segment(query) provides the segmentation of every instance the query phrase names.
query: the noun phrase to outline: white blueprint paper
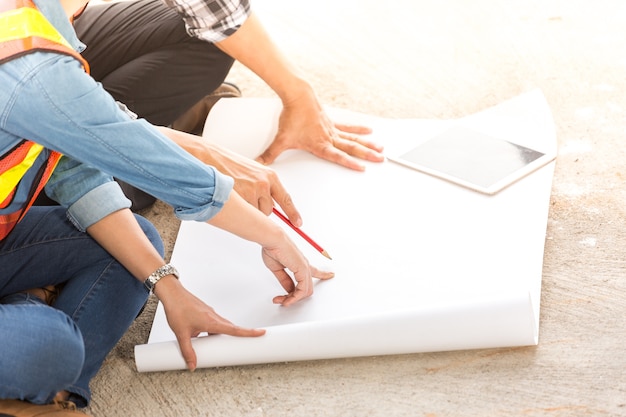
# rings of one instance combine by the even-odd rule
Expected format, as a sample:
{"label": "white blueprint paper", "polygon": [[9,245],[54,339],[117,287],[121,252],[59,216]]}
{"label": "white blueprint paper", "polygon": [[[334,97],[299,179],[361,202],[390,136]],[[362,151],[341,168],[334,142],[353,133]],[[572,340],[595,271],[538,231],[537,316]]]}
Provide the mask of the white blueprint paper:
{"label": "white blueprint paper", "polygon": [[[206,367],[359,356],[527,345],[537,344],[543,251],[554,162],[549,164],[494,196],[486,196],[389,162],[368,164],[366,172],[354,172],[295,150],[284,153],[273,165],[304,218],[303,230],[328,251],[334,260],[329,262],[287,227],[288,232],[314,265],[331,268],[337,274],[333,280],[316,282],[314,296],[288,308],[273,305],[271,299],[284,291],[262,264],[259,247],[205,224],[187,222],[182,224],[171,261],[179,269],[184,285],[227,318],[240,326],[266,328],[267,334],[259,338],[238,338],[220,335],[194,339],[199,367]],[[381,119],[334,109],[328,110],[337,118],[369,124],[375,129],[372,139],[384,144],[387,152],[400,153],[456,123],[545,152],[556,152],[556,139],[551,114],[542,94],[536,90],[464,119],[450,121]],[[220,100],[208,119],[204,136],[249,156],[257,156],[273,136],[281,104],[273,99],[236,99]],[[138,371],[182,370],[186,366],[159,304],[148,343],[134,348]]]}

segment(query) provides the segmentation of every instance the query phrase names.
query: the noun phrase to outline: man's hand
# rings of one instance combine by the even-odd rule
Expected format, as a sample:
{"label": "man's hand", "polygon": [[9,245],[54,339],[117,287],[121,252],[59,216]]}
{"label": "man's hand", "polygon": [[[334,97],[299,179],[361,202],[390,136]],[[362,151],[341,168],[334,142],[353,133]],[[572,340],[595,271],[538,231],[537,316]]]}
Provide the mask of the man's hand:
{"label": "man's hand", "polygon": [[219,48],[258,75],[280,98],[283,104],[278,133],[272,145],[256,160],[268,166],[283,152],[288,149],[299,149],[307,151],[319,157],[356,170],[364,170],[364,165],[358,159],[379,162],[384,160],[381,147],[357,135],[370,133],[370,129],[362,127],[350,127],[333,124],[325,114],[311,86],[283,54],[271,38],[253,11],[248,18],[234,34],[215,44]]}
{"label": "man's hand", "polygon": [[256,160],[265,165],[271,164],[283,151],[290,149],[299,149],[307,151],[318,157],[361,172],[365,167],[358,159],[381,163],[384,159],[382,152],[382,147],[360,136],[371,133],[371,129],[363,126],[358,126],[335,124],[330,120],[313,95],[305,94],[296,100],[284,105],[279,121],[279,128],[273,143]]}
{"label": "man's hand", "polygon": [[276,172],[258,162],[225,149],[219,150],[215,149],[212,153],[211,165],[221,172],[234,178],[235,182],[234,189],[249,203],[266,215],[270,214],[274,206],[274,201],[282,208],[287,216],[294,225],[301,226],[302,220],[289,194],[281,182]]}
{"label": "man's hand", "polygon": [[302,219],[289,194],[280,181],[276,172],[260,163],[212,143],[207,140],[197,136],[163,127],[159,127],[159,130],[188,152],[206,164],[213,166],[222,173],[231,176],[235,181],[234,189],[248,202],[266,215],[271,213],[275,202],[279,205],[292,223],[298,227],[302,226]]}

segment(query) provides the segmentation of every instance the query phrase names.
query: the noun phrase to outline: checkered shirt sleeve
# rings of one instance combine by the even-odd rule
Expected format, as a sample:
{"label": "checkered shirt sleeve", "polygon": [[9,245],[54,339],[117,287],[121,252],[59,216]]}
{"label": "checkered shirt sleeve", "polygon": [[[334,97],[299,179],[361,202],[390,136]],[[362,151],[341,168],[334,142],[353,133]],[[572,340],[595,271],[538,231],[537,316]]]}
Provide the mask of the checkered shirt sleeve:
{"label": "checkered shirt sleeve", "polygon": [[186,26],[187,31],[190,35],[209,42],[217,42],[222,40],[233,34],[245,21],[250,14],[250,5],[249,0],[163,0],[166,5],[174,9],[182,16]]}

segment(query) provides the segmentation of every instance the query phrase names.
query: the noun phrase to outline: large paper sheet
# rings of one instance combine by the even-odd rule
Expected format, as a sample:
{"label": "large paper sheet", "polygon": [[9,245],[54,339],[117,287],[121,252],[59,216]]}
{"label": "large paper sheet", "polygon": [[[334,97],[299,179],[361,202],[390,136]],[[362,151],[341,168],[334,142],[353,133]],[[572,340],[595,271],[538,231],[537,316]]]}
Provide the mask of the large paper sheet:
{"label": "large paper sheet", "polygon": [[[531,345],[538,343],[539,310],[543,253],[554,161],[493,196],[487,196],[390,162],[368,164],[366,172],[354,172],[299,151],[288,151],[273,165],[304,218],[303,230],[324,247],[334,259],[329,262],[289,228],[285,228],[314,265],[335,270],[335,279],[316,282],[314,296],[288,308],[273,305],[271,299],[284,291],[262,264],[259,247],[203,223],[182,223],[171,260],[177,267],[185,286],[226,317],[239,325],[268,329],[260,338],[237,338],[223,335],[200,337],[193,341],[200,367],[207,367],[374,355]],[[386,152],[401,153],[457,123],[547,153],[556,154],[556,138],[551,114],[543,95],[536,90],[461,120],[388,120],[329,108],[329,112],[337,119],[368,124],[375,129],[371,139],[385,144]],[[221,100],[208,118],[204,136],[252,158],[265,148],[275,133],[281,103],[270,99],[243,99]],[[185,370],[185,363],[159,304],[148,343],[134,348],[138,371]]]}

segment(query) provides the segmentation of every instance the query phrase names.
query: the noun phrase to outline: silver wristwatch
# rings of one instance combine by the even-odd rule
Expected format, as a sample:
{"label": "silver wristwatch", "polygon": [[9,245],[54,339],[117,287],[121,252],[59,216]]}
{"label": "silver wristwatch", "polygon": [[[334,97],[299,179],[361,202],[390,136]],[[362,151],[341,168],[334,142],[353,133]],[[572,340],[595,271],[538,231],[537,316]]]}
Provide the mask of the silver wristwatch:
{"label": "silver wristwatch", "polygon": [[157,282],[162,278],[169,275],[172,275],[179,279],[179,274],[175,267],[169,264],[167,264],[154,271],[144,282],[145,287],[152,293]]}

